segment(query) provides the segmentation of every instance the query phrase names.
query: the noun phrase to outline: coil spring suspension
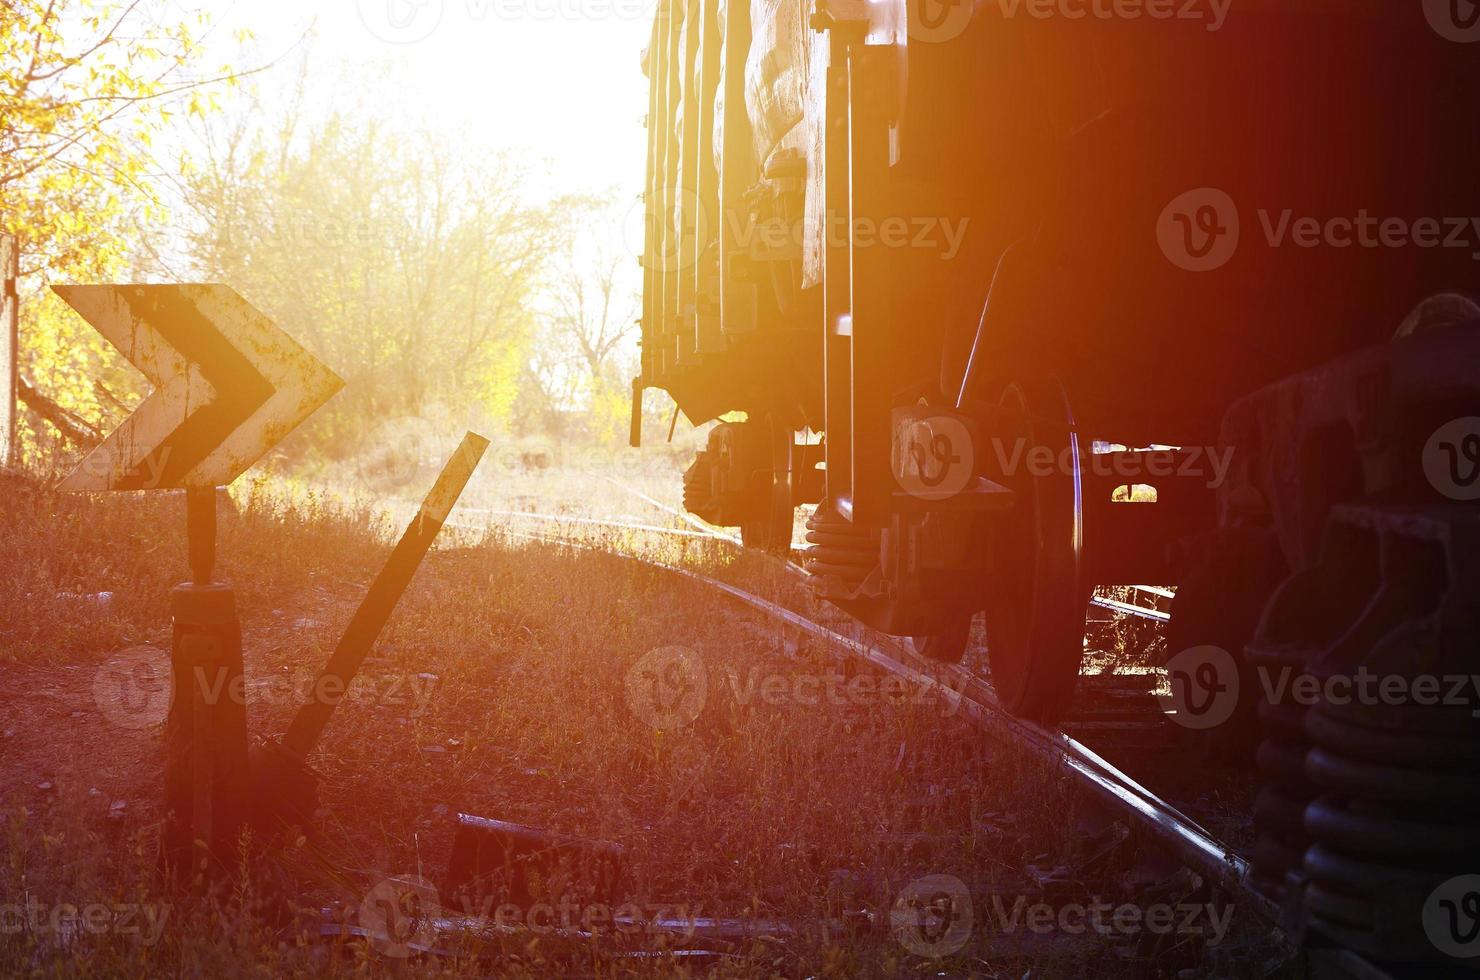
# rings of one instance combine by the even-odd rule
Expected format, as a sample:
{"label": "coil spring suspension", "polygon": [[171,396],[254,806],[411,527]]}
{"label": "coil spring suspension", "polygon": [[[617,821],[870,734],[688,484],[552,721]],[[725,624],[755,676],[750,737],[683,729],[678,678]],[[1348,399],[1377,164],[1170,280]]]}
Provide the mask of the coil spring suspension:
{"label": "coil spring suspension", "polygon": [[810,546],[803,552],[807,569],[814,577],[835,579],[848,590],[854,590],[863,583],[879,562],[879,544],[875,532],[867,528],[860,528],[845,520],[830,510],[820,508],[808,519],[806,539]]}
{"label": "coil spring suspension", "polygon": [[1368,524],[1381,538],[1383,584],[1351,634],[1343,681],[1358,675],[1375,681],[1353,696],[1328,696],[1308,713],[1304,723],[1311,745],[1304,766],[1318,796],[1305,807],[1303,824],[1311,842],[1304,855],[1304,909],[1309,926],[1359,951],[1406,962],[1443,960],[1445,916],[1431,920],[1429,902],[1480,860],[1480,736],[1474,720],[1480,705],[1471,687],[1447,686],[1443,678],[1468,678],[1476,673],[1474,594],[1479,583],[1472,557],[1480,546],[1480,515],[1439,509],[1427,512],[1353,508],[1338,518]]}
{"label": "coil spring suspension", "polygon": [[1288,875],[1299,870],[1310,839],[1304,825],[1304,809],[1318,793],[1306,774],[1305,759],[1310,747],[1304,724],[1309,705],[1296,700],[1293,679],[1315,673],[1358,617],[1378,583],[1376,538],[1358,528],[1335,527],[1328,536],[1318,565],[1291,576],[1273,597],[1258,634],[1246,650],[1247,660],[1267,695],[1256,711],[1262,738],[1257,751],[1257,764],[1266,782],[1255,803],[1254,818],[1257,840],[1250,858],[1255,878],[1264,892],[1282,898]]}

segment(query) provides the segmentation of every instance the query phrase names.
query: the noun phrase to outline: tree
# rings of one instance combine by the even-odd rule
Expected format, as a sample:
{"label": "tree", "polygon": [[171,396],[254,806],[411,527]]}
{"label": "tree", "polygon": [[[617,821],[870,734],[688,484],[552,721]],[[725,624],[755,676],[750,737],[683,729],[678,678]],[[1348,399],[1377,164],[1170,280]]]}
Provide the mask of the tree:
{"label": "tree", "polygon": [[559,202],[559,244],[544,280],[538,307],[542,341],[530,363],[529,378],[541,396],[544,409],[552,414],[580,409],[586,410],[591,433],[604,443],[625,439],[630,402],[631,378],[635,370],[635,340],[641,308],[637,262],[623,241],[620,210],[613,194],[608,196],[567,198]]}
{"label": "tree", "polygon": [[[50,281],[114,279],[127,264],[138,226],[160,215],[162,208],[150,185],[152,129],[180,114],[204,115],[214,105],[214,83],[236,80],[229,66],[201,72],[199,37],[209,28],[206,14],[180,15],[173,4],[135,0],[126,4],[101,0],[0,0],[0,230],[17,235],[23,255],[22,370],[46,396],[66,409],[100,423],[121,418],[138,392],[139,376],[105,354],[105,344],[44,289]],[[35,456],[36,440],[49,430],[32,417],[22,431],[22,442]]]}
{"label": "tree", "polygon": [[[500,426],[511,414],[520,371],[536,327],[530,304],[552,237],[548,209],[526,201],[524,172],[508,155],[473,155],[435,134],[389,126],[368,109],[343,104],[322,119],[305,119],[300,99],[290,106],[265,107],[207,123],[203,151],[183,178],[185,200],[195,212],[186,244],[199,275],[231,283],[346,377],[347,389],[320,413],[312,430],[328,438],[318,446],[330,457],[349,456],[377,437],[377,420],[404,420],[446,405],[465,424]],[[253,120],[275,119],[267,128]]]}
{"label": "tree", "polygon": [[209,25],[205,14],[178,20],[165,19],[163,4],[93,2],[86,0],[7,0],[0,7],[0,222],[26,244],[29,272],[44,269],[58,275],[93,271],[124,259],[120,220],[128,214],[130,203],[150,205],[156,200],[143,181],[149,164],[150,128],[181,110],[202,115],[213,102],[207,83],[234,79],[229,67],[205,77],[191,74],[198,52],[197,36]]}

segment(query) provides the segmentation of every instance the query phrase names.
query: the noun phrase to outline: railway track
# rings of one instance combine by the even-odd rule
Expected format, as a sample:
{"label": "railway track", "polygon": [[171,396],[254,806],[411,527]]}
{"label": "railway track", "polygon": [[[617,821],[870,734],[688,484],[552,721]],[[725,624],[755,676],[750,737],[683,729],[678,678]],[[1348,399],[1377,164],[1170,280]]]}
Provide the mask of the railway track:
{"label": "railway track", "polygon": [[[721,542],[739,549],[745,548],[738,537],[718,531],[640,492],[621,484],[617,484],[657,508],[694,526],[688,528],[666,527],[636,522],[521,511],[474,508],[464,508],[464,513],[542,524],[602,528],[618,531]],[[1097,594],[1091,598],[1091,605],[1119,614],[1164,624],[1170,620],[1169,612]],[[1153,586],[1135,585],[1130,587],[1133,592],[1153,599],[1170,599],[1174,594],[1169,590]],[[784,560],[782,566],[791,574],[807,576],[805,568],[794,560]]]}
{"label": "railway track", "polygon": [[[1158,750],[1165,761],[1175,761],[1178,748],[1167,736],[1167,724],[1151,693],[1155,672],[1129,676],[1109,673],[1083,676],[1084,697],[1062,730],[1051,730],[1013,716],[1001,707],[988,681],[967,667],[928,660],[897,639],[870,630],[841,613],[830,617],[822,605],[804,614],[779,601],[681,565],[554,532],[560,526],[690,540],[705,539],[742,548],[737,539],[696,522],[681,512],[615,481],[611,481],[687,527],[674,527],[634,521],[473,509],[467,513],[536,525],[533,529],[499,525],[500,532],[523,540],[606,552],[668,573],[710,590],[820,642],[840,660],[854,660],[935,691],[995,742],[1024,752],[1065,776],[1098,804],[1106,822],[1122,821],[1152,841],[1160,850],[1203,878],[1213,891],[1273,929],[1282,925],[1281,907],[1253,886],[1250,864],[1237,848],[1206,828],[1175,796],[1158,792],[1110,759],[1119,751],[1150,769],[1158,768]],[[1320,948],[1306,954],[1306,975],[1372,979],[1391,976],[1352,951]],[[1117,614],[1165,624],[1168,612],[1096,595],[1095,604]],[[1133,595],[1150,600],[1171,598],[1171,590],[1135,585]],[[772,558],[788,577],[805,578],[808,573],[793,559]],[[449,523],[472,530],[489,530],[472,524]]]}

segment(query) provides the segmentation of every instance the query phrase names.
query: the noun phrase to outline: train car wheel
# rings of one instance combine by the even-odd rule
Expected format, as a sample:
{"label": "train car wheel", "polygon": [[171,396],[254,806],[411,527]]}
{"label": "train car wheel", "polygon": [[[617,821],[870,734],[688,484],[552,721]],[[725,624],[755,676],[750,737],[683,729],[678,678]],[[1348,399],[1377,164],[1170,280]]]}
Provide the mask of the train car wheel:
{"label": "train car wheel", "polygon": [[988,657],[994,689],[1006,709],[1019,716],[1050,724],[1067,713],[1080,668],[1090,587],[1082,575],[1083,519],[1081,454],[1091,451],[1088,444],[1081,445],[1065,392],[1056,380],[1046,379],[1006,384],[983,432],[990,442],[979,449],[991,458],[980,461],[982,468],[1018,494],[1018,504],[993,526],[991,566],[984,598]]}
{"label": "train car wheel", "polygon": [[1165,634],[1168,658],[1197,647],[1212,646],[1227,651],[1239,668],[1236,708],[1227,722],[1205,730],[1189,732],[1207,761],[1243,767],[1252,766],[1258,739],[1256,712],[1260,691],[1256,673],[1248,661],[1244,650],[1253,637],[1262,612],[1279,586],[1289,575],[1274,532],[1264,528],[1221,528],[1191,543],[1199,553],[1188,571],[1183,575],[1171,607],[1171,618]]}
{"label": "train car wheel", "polygon": [[960,613],[940,616],[923,625],[923,632],[911,637],[911,646],[917,654],[931,660],[944,663],[960,663],[967,648],[973,621],[972,614]]}
{"label": "train car wheel", "polygon": [[761,451],[766,453],[770,463],[769,470],[758,471],[754,478],[758,486],[752,512],[741,525],[742,542],[747,547],[779,554],[789,553],[792,547],[795,519],[793,480],[794,432],[773,415],[766,414],[749,423],[756,427]]}

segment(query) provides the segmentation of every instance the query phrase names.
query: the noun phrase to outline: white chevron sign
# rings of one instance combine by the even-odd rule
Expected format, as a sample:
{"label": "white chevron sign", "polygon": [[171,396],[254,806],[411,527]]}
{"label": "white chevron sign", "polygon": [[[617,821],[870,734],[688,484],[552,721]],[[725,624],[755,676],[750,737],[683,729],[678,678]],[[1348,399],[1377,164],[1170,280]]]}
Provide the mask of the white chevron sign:
{"label": "white chevron sign", "polygon": [[149,379],[155,389],[138,408],[60,484],[64,491],[94,491],[216,487],[231,483],[342,387],[343,381],[230,287],[216,284],[187,285],[61,285],[52,288]]}

